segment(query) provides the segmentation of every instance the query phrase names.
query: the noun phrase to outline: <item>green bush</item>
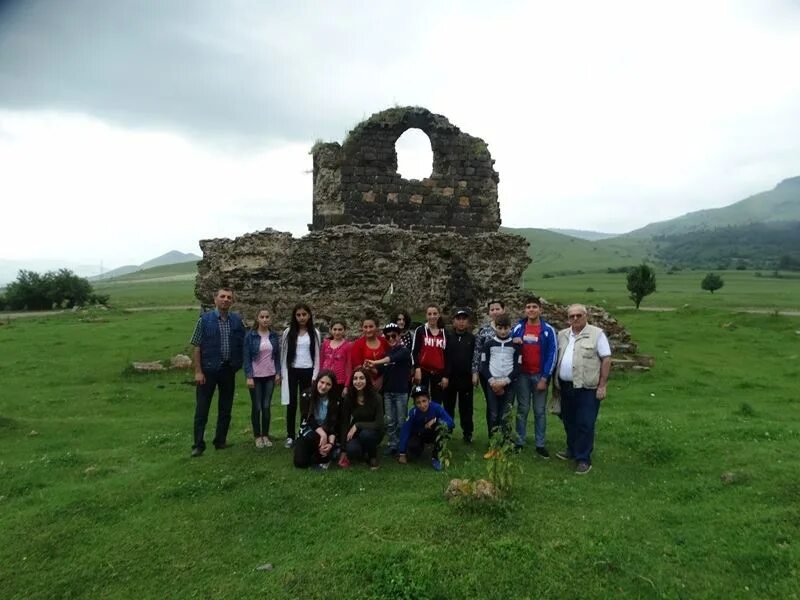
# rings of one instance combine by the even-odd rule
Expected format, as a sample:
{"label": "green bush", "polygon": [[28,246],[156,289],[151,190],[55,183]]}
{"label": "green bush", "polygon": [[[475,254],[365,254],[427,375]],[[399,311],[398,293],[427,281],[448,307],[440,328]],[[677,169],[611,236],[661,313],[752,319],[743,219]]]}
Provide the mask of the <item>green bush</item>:
{"label": "green bush", "polygon": [[108,296],[94,293],[91,285],[87,279],[78,276],[68,269],[62,269],[41,274],[26,270],[20,270],[16,280],[7,286],[5,300],[6,308],[13,310],[48,310],[54,308],[68,308],[88,304],[105,304],[108,300]]}

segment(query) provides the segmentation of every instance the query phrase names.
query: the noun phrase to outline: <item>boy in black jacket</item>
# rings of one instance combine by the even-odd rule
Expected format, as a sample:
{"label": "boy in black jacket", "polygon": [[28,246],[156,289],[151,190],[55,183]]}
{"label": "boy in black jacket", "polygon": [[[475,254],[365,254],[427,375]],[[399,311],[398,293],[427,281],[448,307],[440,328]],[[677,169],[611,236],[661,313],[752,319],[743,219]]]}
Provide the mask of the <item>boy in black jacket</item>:
{"label": "boy in black jacket", "polygon": [[453,330],[449,332],[446,347],[447,358],[446,363],[449,382],[444,401],[444,408],[451,417],[455,417],[455,407],[458,402],[459,416],[465,444],[471,444],[474,430],[473,410],[472,362],[475,345],[475,336],[468,330],[470,313],[467,309],[458,309],[455,314],[453,320]]}

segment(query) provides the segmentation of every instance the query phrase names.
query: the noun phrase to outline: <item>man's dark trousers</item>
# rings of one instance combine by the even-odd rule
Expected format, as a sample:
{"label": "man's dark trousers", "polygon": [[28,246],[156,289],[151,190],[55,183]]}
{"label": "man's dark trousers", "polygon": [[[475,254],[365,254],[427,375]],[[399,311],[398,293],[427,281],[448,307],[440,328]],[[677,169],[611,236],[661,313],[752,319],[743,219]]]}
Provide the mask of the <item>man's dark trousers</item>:
{"label": "man's dark trousers", "polygon": [[597,398],[596,389],[584,388],[574,388],[571,382],[559,380],[561,404],[561,414],[567,439],[567,450],[571,457],[577,461],[591,463],[596,420],[599,410],[600,402]]}
{"label": "man's dark trousers", "polygon": [[194,447],[205,451],[204,433],[214,392],[218,387],[218,412],[215,436],[212,443],[217,447],[225,445],[230,424],[235,387],[235,372],[228,363],[224,363],[218,371],[204,372],[205,378],[205,383],[196,387],[196,409],[194,419]]}

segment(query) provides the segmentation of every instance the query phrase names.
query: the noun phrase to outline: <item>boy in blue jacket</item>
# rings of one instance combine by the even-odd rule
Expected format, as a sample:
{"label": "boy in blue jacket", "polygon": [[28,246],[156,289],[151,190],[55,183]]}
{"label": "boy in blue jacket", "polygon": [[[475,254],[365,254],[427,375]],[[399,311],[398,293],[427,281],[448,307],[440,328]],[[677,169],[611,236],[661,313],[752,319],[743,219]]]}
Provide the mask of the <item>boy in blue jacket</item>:
{"label": "boy in blue jacket", "polygon": [[427,389],[418,385],[412,389],[411,394],[414,401],[414,407],[409,412],[408,417],[402,429],[398,446],[398,463],[407,464],[407,453],[416,458],[420,456],[423,452],[425,444],[432,444],[432,467],[437,471],[441,471],[442,467],[438,457],[440,449],[440,444],[437,439],[438,423],[444,423],[451,431],[454,427],[453,420],[440,404],[431,401]]}
{"label": "boy in blue jacket", "polygon": [[520,371],[516,385],[517,413],[516,417],[517,447],[521,449],[525,445],[527,420],[531,405],[533,403],[536,454],[548,460],[550,455],[546,447],[546,409],[548,384],[555,368],[557,353],[557,338],[555,329],[541,317],[541,302],[538,297],[530,296],[525,301],[525,318],[519,321],[511,333],[514,343],[520,346],[522,359]]}

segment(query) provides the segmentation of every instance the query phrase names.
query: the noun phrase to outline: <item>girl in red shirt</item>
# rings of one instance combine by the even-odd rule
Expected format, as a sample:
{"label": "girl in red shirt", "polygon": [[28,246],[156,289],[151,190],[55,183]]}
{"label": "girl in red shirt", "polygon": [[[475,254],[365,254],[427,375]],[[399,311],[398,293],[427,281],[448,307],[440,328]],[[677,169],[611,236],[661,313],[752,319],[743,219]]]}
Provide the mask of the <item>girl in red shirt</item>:
{"label": "girl in red shirt", "polygon": [[351,353],[352,343],[345,338],[346,326],[344,320],[334,320],[331,324],[330,330],[331,336],[323,341],[320,356],[320,369],[333,371],[336,376],[337,383],[334,387],[334,393],[340,397],[347,393],[346,385],[353,371],[351,364]]}
{"label": "girl in red shirt", "polygon": [[430,399],[443,405],[445,393],[449,380],[444,375],[446,371],[446,336],[440,310],[437,305],[429,305],[426,309],[426,323],[416,329],[412,347],[412,358],[415,369],[413,381],[429,391]]}
{"label": "girl in red shirt", "polygon": [[[384,337],[378,334],[377,323],[376,318],[369,316],[362,319],[362,336],[353,342],[351,352],[351,368],[364,367],[364,360],[377,361],[386,356],[389,349],[388,343]],[[373,386],[376,391],[380,391],[382,387],[382,377],[376,368],[372,367],[367,369],[371,376]],[[349,388],[352,371],[348,378],[348,386]]]}

